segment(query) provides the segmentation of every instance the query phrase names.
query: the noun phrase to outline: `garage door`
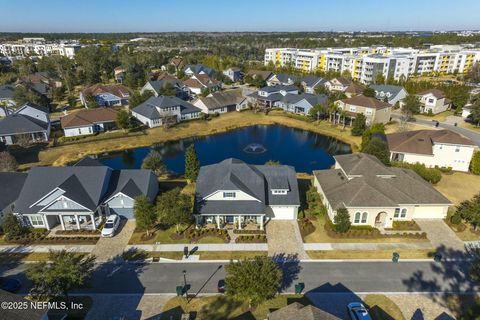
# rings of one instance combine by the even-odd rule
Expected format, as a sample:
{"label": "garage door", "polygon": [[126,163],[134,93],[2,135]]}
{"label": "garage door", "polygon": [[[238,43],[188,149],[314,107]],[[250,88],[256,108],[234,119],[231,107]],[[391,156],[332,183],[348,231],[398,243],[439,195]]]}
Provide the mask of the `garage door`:
{"label": "garage door", "polygon": [[273,212],[273,216],[272,219],[281,220],[293,220],[297,219],[297,213],[298,209],[297,207],[287,206],[271,206]]}
{"label": "garage door", "polygon": [[122,217],[129,219],[134,219],[133,212],[133,208],[110,208],[110,212],[113,214],[117,214]]}
{"label": "garage door", "polygon": [[447,206],[424,206],[420,207],[415,207],[414,216],[413,214],[413,219],[441,219],[445,218],[447,214],[448,208]]}

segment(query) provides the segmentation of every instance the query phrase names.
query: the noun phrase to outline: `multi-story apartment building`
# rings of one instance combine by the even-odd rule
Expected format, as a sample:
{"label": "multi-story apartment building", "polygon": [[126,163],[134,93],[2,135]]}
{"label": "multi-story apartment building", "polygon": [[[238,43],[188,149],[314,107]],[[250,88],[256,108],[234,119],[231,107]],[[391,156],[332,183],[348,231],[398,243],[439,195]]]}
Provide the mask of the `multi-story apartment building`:
{"label": "multi-story apartment building", "polygon": [[408,48],[372,47],[348,48],[332,48],[310,49],[282,48],[265,49],[265,64],[273,63],[279,66],[293,66],[305,72],[320,71],[333,71],[342,73],[348,71],[354,80],[364,83],[371,83],[380,74],[385,78],[391,78],[398,80],[413,75],[426,75],[434,73],[442,74],[453,73],[467,73],[475,63],[480,61],[480,49],[455,45],[436,45],[424,50]]}
{"label": "multi-story apartment building", "polygon": [[53,43],[46,43],[44,38],[24,38],[23,40],[16,42],[0,43],[0,53],[7,57],[20,58],[29,55],[39,56],[58,55],[65,56],[69,58],[73,58],[75,54],[81,47],[81,46],[77,41]]}

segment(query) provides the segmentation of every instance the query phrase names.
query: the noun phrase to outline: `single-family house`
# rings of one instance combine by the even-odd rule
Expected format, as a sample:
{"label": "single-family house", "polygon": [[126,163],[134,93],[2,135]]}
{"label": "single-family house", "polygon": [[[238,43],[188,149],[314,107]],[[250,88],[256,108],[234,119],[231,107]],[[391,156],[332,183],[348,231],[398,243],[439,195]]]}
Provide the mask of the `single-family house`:
{"label": "single-family house", "polygon": [[15,203],[14,212],[27,226],[50,229],[58,225],[64,230],[71,229],[95,229],[100,222],[100,218],[115,213],[129,219],[133,219],[133,210],[134,198],[141,195],[147,196],[153,202],[158,192],[158,185],[157,178],[152,171],[139,169],[125,170],[114,170],[109,167],[100,165],[88,166],[80,165],[61,167],[35,167],[29,171],[19,196]]}
{"label": "single-family house", "polygon": [[298,94],[291,94],[287,93],[278,101],[274,102],[274,106],[281,108],[286,111],[304,115],[307,116],[312,108],[317,105],[322,105],[326,107],[328,103],[326,95],[322,94],[317,95],[317,94],[302,93]]}
{"label": "single-family house", "polygon": [[448,208],[453,204],[439,192],[429,183],[424,180],[413,171],[409,169],[394,167],[388,167],[383,164],[374,156],[362,153],[335,156],[335,165],[334,169],[314,171],[314,184],[327,210],[329,218],[333,221],[338,209],[343,208],[348,210],[352,225],[367,225],[379,228],[391,228],[394,221],[407,221],[415,219],[443,219],[447,216]]}
{"label": "single-family house", "polygon": [[[0,106],[4,106],[9,107],[15,106],[15,102],[13,98],[15,89],[16,88],[12,85],[1,85],[0,88]],[[6,116],[1,114],[0,114],[0,116]]]}
{"label": "single-family house", "polygon": [[282,165],[277,166],[265,165],[250,165],[238,159],[229,158],[219,163],[200,167],[199,175],[196,184],[194,214],[197,225],[210,224],[215,224],[219,229],[231,224],[236,228],[240,229],[249,224],[257,225],[262,230],[267,219],[296,220],[300,201],[296,173],[293,167]]}
{"label": "single-family house", "polygon": [[415,131],[399,132],[386,135],[392,161],[401,161],[409,163],[421,163],[428,167],[437,167],[451,168],[454,170],[468,172],[470,164],[476,145],[469,139],[459,134],[449,130],[417,130]]}
{"label": "single-family house", "polygon": [[365,115],[366,119],[366,124],[370,125],[374,123],[386,123],[390,121],[391,111],[392,106],[385,102],[376,99],[372,97],[367,97],[362,95],[358,95],[353,97],[336,101],[335,103],[340,110],[345,110],[347,114],[347,117],[351,118],[352,120],[356,118],[356,115],[361,113]]}
{"label": "single-family house", "polygon": [[8,145],[27,142],[45,142],[49,139],[51,127],[48,108],[28,102],[19,108],[13,113],[8,115],[0,120],[0,141]]}
{"label": "single-family house", "polygon": [[369,87],[375,90],[375,96],[378,100],[385,101],[394,106],[398,101],[399,105],[403,100],[403,99],[407,97],[408,93],[404,87],[395,85],[375,85],[373,84]]}
{"label": "single-family house", "polygon": [[253,104],[255,104],[263,108],[272,108],[275,102],[280,101],[285,95],[290,94],[297,94],[300,92],[296,86],[290,85],[286,86],[282,85],[277,85],[275,86],[268,86],[260,88],[259,90],[248,95],[248,100]]}
{"label": "single-family house", "polygon": [[419,99],[421,104],[420,110],[422,113],[426,113],[430,112],[436,114],[443,112],[449,109],[451,105],[451,101],[447,98],[444,92],[438,89],[430,89],[419,93],[416,95]]}
{"label": "single-family house", "polygon": [[203,90],[207,89],[211,92],[217,91],[221,89],[221,82],[212,78],[206,74],[194,74],[188,79],[184,81],[184,84],[192,94],[196,94],[197,95],[201,94]]}
{"label": "single-family house", "polygon": [[126,75],[126,69],[123,67],[119,66],[119,67],[114,68],[114,78],[117,83],[123,83]]}
{"label": "single-family house", "polygon": [[267,316],[267,320],[341,320],[337,316],[320,309],[312,305],[308,305],[306,306],[298,302],[294,302],[286,306],[271,312]]}
{"label": "single-family house", "polygon": [[207,114],[222,113],[242,110],[246,108],[247,100],[243,95],[241,89],[236,89],[232,90],[222,91],[212,93],[206,97],[199,97],[193,101],[193,105],[199,108],[203,113]]}
{"label": "single-family house", "polygon": [[19,172],[0,172],[0,223],[2,223],[4,218],[6,214],[13,213],[14,209],[15,202],[18,198],[27,176],[27,173]]}
{"label": "single-family house", "polygon": [[319,77],[306,75],[301,78],[301,84],[303,88],[305,93],[309,93],[314,94],[317,87],[324,86],[326,81],[323,78]]}
{"label": "single-family house", "polygon": [[53,78],[46,72],[36,72],[23,77],[22,77],[17,81],[17,85],[23,85],[29,89],[40,95],[50,98],[52,98],[54,90],[62,87],[62,82]]}
{"label": "single-family house", "polygon": [[260,82],[264,82],[266,85],[266,82],[269,78],[273,76],[273,74],[271,71],[265,70],[249,70],[246,75],[248,77],[252,79],[256,80]]}
{"label": "single-family house", "polygon": [[109,108],[97,108],[93,109],[87,109],[74,112],[60,118],[62,128],[66,137],[85,135],[112,130],[117,128],[115,122],[119,111]]}
{"label": "single-family house", "polygon": [[227,69],[226,68],[223,72],[224,77],[225,76],[233,82],[237,82],[243,79],[243,75],[240,68],[236,67],[231,67]]}
{"label": "single-family house", "polygon": [[210,77],[214,76],[216,72],[216,70],[207,66],[200,64],[189,64],[184,67],[184,72],[187,76],[191,77],[195,74],[204,74]]}
{"label": "single-family house", "polygon": [[324,85],[325,81],[323,78],[314,76],[300,76],[287,74],[283,73],[273,74],[269,77],[267,81],[266,81],[268,86],[284,85],[285,86],[289,85],[293,85],[297,83],[301,85],[306,93],[311,93],[311,94],[315,93],[315,88],[318,86]]}
{"label": "single-family house", "polygon": [[349,98],[362,94],[365,89],[365,87],[359,84],[353,83],[351,83],[345,90],[344,92],[347,97]]}
{"label": "single-family house", "polygon": [[84,106],[88,108],[89,97],[93,97],[93,98],[98,106],[108,107],[117,106],[128,105],[129,98],[132,92],[129,88],[121,84],[106,85],[100,84],[95,84],[84,89],[80,94],[80,98],[81,102]]}
{"label": "single-family house", "polygon": [[168,76],[158,80],[150,80],[140,89],[140,93],[142,94],[147,91],[151,91],[155,97],[163,94],[162,89],[169,85],[173,86],[175,92],[175,96],[176,96],[182,99],[187,98],[189,93],[189,88],[185,86],[182,81],[172,76]]}
{"label": "single-family house", "polygon": [[166,118],[172,119],[176,122],[198,118],[202,110],[188,102],[175,97],[167,96],[159,96],[157,97],[151,97],[146,101],[132,109],[132,116],[145,125],[151,128],[161,126]]}
{"label": "single-family house", "polygon": [[331,92],[344,92],[353,82],[351,79],[343,77],[339,77],[331,79],[325,82],[325,87]]}

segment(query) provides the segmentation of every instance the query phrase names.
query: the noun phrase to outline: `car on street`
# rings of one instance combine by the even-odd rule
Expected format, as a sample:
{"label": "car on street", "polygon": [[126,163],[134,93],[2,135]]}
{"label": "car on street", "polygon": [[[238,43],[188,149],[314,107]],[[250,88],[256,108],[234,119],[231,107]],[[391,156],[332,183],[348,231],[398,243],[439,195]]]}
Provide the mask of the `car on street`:
{"label": "car on street", "polygon": [[218,281],[217,289],[218,293],[222,293],[222,294],[226,292],[225,284],[225,280],[222,279]]}
{"label": "car on street", "polygon": [[372,320],[371,316],[369,315],[368,311],[364,305],[362,303],[358,302],[353,302],[348,304],[347,308],[348,312],[349,315],[352,320]]}
{"label": "car on street", "polygon": [[102,237],[113,237],[115,234],[119,226],[120,222],[120,218],[117,214],[113,214],[108,217],[108,218],[103,228],[101,233]]}
{"label": "car on street", "polygon": [[21,286],[21,284],[20,280],[13,278],[9,278],[7,279],[3,279],[1,280],[0,289],[6,291],[13,293],[19,290]]}

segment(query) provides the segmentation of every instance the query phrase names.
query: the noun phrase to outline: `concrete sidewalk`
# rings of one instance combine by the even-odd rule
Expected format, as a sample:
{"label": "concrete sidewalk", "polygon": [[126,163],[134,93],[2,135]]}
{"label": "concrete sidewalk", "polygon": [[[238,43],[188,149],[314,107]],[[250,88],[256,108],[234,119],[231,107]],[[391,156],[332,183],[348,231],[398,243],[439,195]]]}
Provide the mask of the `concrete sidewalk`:
{"label": "concrete sidewalk", "polygon": [[87,253],[91,253],[95,247],[95,245],[29,245],[25,246],[21,245],[0,245],[0,253],[30,253],[34,252],[39,253],[47,253],[51,250],[58,251],[62,250],[66,250],[70,252]]}
{"label": "concrete sidewalk", "polygon": [[148,245],[127,245],[125,250],[135,250],[135,249],[147,251],[152,252],[164,251],[165,252],[173,252],[178,251],[183,252],[185,246],[191,251],[194,247],[198,251],[267,251],[269,246],[265,243],[248,243],[242,244],[238,243],[229,243],[227,244],[164,244],[154,245],[156,244]]}
{"label": "concrete sidewalk", "polygon": [[432,245],[428,242],[413,242],[409,243],[304,243],[304,250],[323,250],[327,251],[332,250],[379,250],[402,249],[433,249]]}

